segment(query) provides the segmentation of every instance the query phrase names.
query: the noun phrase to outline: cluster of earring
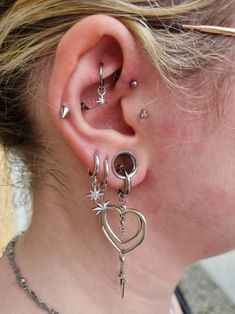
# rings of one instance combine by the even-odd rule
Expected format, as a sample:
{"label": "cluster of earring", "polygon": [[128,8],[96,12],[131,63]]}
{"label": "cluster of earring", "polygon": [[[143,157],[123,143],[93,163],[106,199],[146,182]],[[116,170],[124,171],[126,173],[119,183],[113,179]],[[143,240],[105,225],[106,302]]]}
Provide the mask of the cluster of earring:
{"label": "cluster of earring", "polygon": [[[100,108],[103,108],[108,102],[105,97],[106,93],[105,82],[104,83],[103,70],[103,63],[100,63],[100,74],[99,81],[100,81],[98,89],[98,93],[99,97],[97,101],[96,102]],[[70,111],[69,105],[65,103],[61,106],[60,111],[60,116],[63,120],[64,119],[69,115]],[[139,114],[139,118],[144,119],[146,119],[149,115],[146,109],[142,109]],[[138,87],[138,85],[139,85],[137,80],[132,80],[130,83],[130,87],[134,89]],[[120,71],[116,71],[113,76],[113,79],[116,83],[120,77]],[[83,102],[81,102],[81,110],[84,111],[91,109]]]}
{"label": "cluster of earring", "polygon": [[[119,276],[122,298],[124,298],[125,288],[127,281],[125,270],[125,260],[126,254],[133,250],[142,243],[145,237],[147,226],[145,218],[141,212],[136,209],[128,208],[126,203],[126,199],[131,190],[131,179],[137,171],[137,165],[135,157],[129,151],[122,151],[115,155],[112,161],[112,169],[115,175],[120,179],[124,180],[125,190],[116,189],[118,196],[118,200],[117,204],[110,204],[110,201],[105,199],[105,193],[108,188],[108,180],[110,171],[108,159],[104,161],[104,173],[105,173],[103,181],[98,181],[100,169],[100,159],[98,153],[95,154],[94,159],[95,164],[93,172],[89,170],[89,175],[91,179],[91,183],[92,187],[90,192],[87,196],[94,202],[95,206],[92,210],[96,215],[100,217],[101,228],[108,241],[111,243],[118,253],[120,264],[120,269]],[[109,222],[109,215],[113,210],[119,217],[119,232],[117,233],[113,230]],[[127,220],[129,216],[133,216],[136,223],[136,229],[132,235],[125,237],[125,233],[127,226]],[[120,164],[120,160],[126,160]]]}

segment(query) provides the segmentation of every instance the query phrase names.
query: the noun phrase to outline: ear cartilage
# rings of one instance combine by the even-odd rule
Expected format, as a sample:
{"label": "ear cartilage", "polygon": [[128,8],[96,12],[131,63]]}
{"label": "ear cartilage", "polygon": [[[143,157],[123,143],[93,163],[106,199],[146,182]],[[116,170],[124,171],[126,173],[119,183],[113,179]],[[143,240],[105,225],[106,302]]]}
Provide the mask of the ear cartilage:
{"label": "ear cartilage", "polygon": [[138,81],[136,80],[132,80],[130,83],[130,87],[134,89],[138,87]]}
{"label": "ear cartilage", "polygon": [[89,110],[91,109],[83,102],[81,102],[81,109],[82,111]]}
{"label": "ear cartilage", "polygon": [[149,116],[149,114],[147,110],[146,109],[142,109],[139,114],[139,118],[144,119],[148,118]]}
{"label": "ear cartilage", "polygon": [[65,104],[61,106],[60,111],[60,115],[62,119],[65,119],[68,115],[70,111],[69,107]]}

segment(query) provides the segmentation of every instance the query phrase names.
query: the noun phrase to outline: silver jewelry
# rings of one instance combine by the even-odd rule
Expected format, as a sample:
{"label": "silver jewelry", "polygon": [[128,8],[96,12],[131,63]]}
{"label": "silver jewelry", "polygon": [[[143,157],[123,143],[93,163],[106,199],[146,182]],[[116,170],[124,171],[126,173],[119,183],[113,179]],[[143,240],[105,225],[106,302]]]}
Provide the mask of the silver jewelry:
{"label": "silver jewelry", "polygon": [[[99,184],[97,179],[100,169],[100,162],[98,154],[95,154],[95,164],[93,173],[89,169],[89,173],[92,181],[92,189],[87,196],[93,201],[95,202],[96,207],[91,210],[97,213],[95,214],[100,216],[101,227],[107,239],[117,251],[119,255],[120,267],[119,277],[120,281],[122,299],[124,297],[127,280],[125,269],[125,258],[126,254],[133,250],[143,242],[146,232],[146,222],[145,218],[138,210],[126,207],[126,199],[131,190],[131,177],[133,177],[137,170],[137,165],[136,160],[130,152],[126,151],[121,151],[113,157],[112,166],[114,172],[117,177],[125,181],[125,190],[115,189],[119,196],[117,205],[110,204],[109,200],[106,200],[104,195],[108,185],[109,168],[107,159],[105,162],[105,180]],[[135,217],[136,223],[136,228],[135,233],[131,236],[125,238],[126,219],[129,215]],[[119,216],[120,228],[120,234],[115,233],[109,223],[109,214],[112,210]],[[121,163],[120,165],[120,160],[126,160],[127,164]]]}
{"label": "silver jewelry", "polygon": [[107,104],[107,102],[104,96],[105,96],[106,92],[105,85],[104,87],[103,71],[103,63],[100,63],[100,85],[98,89],[99,98],[98,101],[95,102],[99,104],[98,105],[102,108]]}
{"label": "silver jewelry", "polygon": [[[41,299],[33,289],[29,286],[28,281],[22,274],[20,269],[15,260],[15,255],[14,248],[19,237],[23,235],[23,232],[22,234],[15,236],[9,243],[6,248],[5,252],[8,258],[9,263],[15,274],[16,281],[20,288],[22,288],[25,292],[28,297],[32,299],[32,300],[41,310],[50,314],[62,314],[62,312],[60,312],[48,305],[45,301]],[[125,258],[122,256],[120,257],[121,267],[121,272],[119,273],[123,274]],[[176,314],[176,313],[172,304],[169,314]],[[126,280],[126,278],[124,275],[120,275],[120,280]]]}
{"label": "silver jewelry", "polygon": [[138,81],[137,80],[133,80],[132,82],[131,80],[130,87],[134,89],[138,87]]}
{"label": "silver jewelry", "polygon": [[148,118],[149,116],[149,114],[147,110],[146,109],[142,109],[140,113],[139,114],[139,118],[144,119]]}
{"label": "silver jewelry", "polygon": [[[109,239],[113,246],[117,249],[119,253],[120,265],[120,274],[119,272],[121,290],[122,298],[124,298],[125,290],[126,283],[128,282],[125,271],[125,258],[126,254],[133,250],[142,243],[144,239],[146,234],[147,226],[146,220],[142,213],[135,209],[128,208],[126,204],[126,200],[131,191],[131,178],[136,174],[137,170],[137,163],[135,157],[128,151],[121,151],[115,155],[112,162],[112,166],[114,174],[119,178],[125,180],[125,190],[115,189],[119,197],[118,204],[116,209],[119,213],[120,217],[120,232],[122,236],[122,239],[117,236],[111,229],[110,235],[106,235]],[[137,225],[136,227],[136,231],[133,235],[128,238],[125,237],[126,223],[126,219],[128,215],[132,215],[136,220]]]}
{"label": "silver jewelry", "polygon": [[20,236],[19,234],[18,236],[14,237],[11,241],[7,246],[6,249],[6,253],[10,264],[15,274],[16,280],[18,284],[25,292],[36,304],[40,309],[50,314],[61,314],[61,313],[50,306],[38,296],[34,290],[30,287],[26,278],[22,276],[21,272],[17,264],[16,265],[15,257],[14,248],[17,241]]}
{"label": "silver jewelry", "polygon": [[69,106],[68,108],[67,104],[65,104],[61,106],[60,111],[60,115],[62,119],[65,119],[68,115],[70,111]]}

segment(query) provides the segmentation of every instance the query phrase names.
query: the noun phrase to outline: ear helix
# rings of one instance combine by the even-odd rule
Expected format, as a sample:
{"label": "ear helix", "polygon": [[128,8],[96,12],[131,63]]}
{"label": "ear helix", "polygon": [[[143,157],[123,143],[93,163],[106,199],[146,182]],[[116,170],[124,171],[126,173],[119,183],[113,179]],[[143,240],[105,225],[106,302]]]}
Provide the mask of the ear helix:
{"label": "ear helix", "polygon": [[[99,98],[96,102],[99,106],[101,108],[102,108],[108,103],[105,97],[106,93],[105,82],[104,83],[103,72],[103,67],[104,67],[103,63],[100,63],[99,78],[100,83],[99,84],[98,90]],[[65,103],[62,105],[59,112],[61,119],[65,119],[69,115],[70,111],[69,105]],[[139,85],[137,80],[132,80],[129,85],[130,85],[130,87],[134,89],[138,87],[138,85]],[[116,71],[113,77],[113,80],[117,82],[119,80],[121,72],[120,71]],[[90,108],[83,102],[81,102],[81,110],[83,111],[90,110]],[[147,116],[145,114],[141,113],[139,115],[140,118],[146,118]]]}

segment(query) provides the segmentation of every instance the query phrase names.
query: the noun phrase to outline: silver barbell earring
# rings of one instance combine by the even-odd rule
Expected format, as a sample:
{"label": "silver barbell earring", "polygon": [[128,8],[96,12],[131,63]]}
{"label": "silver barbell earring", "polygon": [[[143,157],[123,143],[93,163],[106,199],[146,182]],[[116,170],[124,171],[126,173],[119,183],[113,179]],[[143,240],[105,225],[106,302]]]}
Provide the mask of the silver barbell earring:
{"label": "silver barbell earring", "polygon": [[104,85],[103,72],[103,63],[100,63],[100,84],[98,88],[98,91],[99,97],[98,101],[95,102],[99,104],[98,105],[102,108],[107,104],[107,102],[104,96],[106,95],[106,89]]}

